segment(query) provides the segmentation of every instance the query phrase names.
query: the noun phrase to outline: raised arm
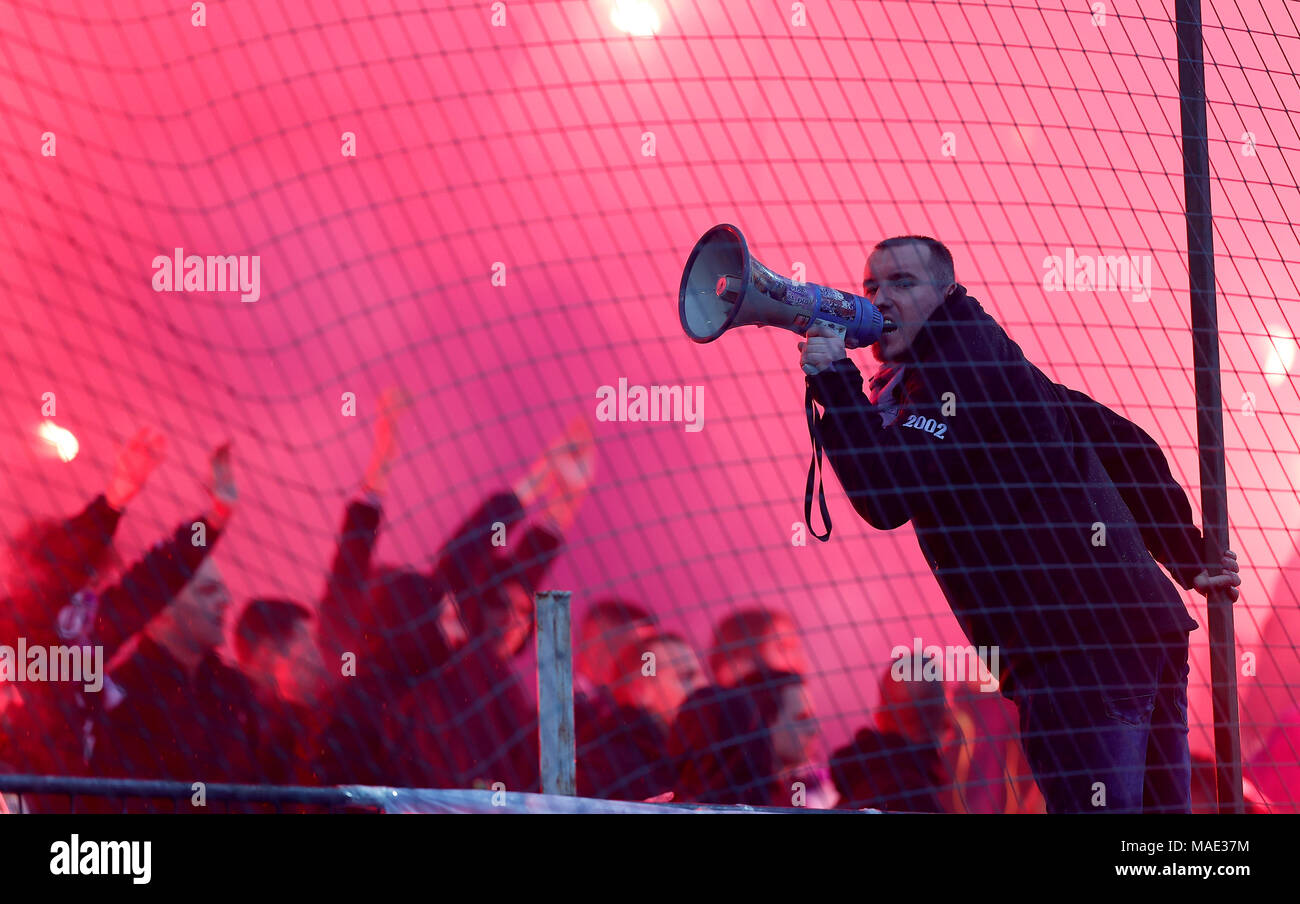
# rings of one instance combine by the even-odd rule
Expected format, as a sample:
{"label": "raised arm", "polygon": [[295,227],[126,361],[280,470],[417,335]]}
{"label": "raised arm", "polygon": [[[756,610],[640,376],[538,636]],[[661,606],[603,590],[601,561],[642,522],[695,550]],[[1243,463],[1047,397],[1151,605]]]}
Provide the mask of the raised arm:
{"label": "raised arm", "polygon": [[[947,325],[931,327],[938,335],[937,351],[927,363],[908,363],[904,378],[902,402],[896,419],[887,427],[863,390],[863,375],[846,355],[842,337],[818,323],[810,329],[801,360],[814,399],[825,407],[817,428],[829,460],[856,511],[872,526],[887,531],[907,522],[932,493],[951,490],[956,482],[968,483],[972,461],[997,434],[999,387],[1010,397],[1008,369],[1022,367],[1023,357],[1010,355],[989,326],[971,325],[959,330]],[[946,416],[944,407],[949,400],[957,403]]]}
{"label": "raised arm", "polygon": [[334,660],[342,651],[356,648],[361,607],[364,603],[371,572],[373,552],[378,536],[381,513],[379,497],[371,491],[364,499],[351,501],[346,509],[325,591],[318,608],[318,639],[327,659]]}
{"label": "raised arm", "polygon": [[[180,524],[169,539],[155,545],[114,584],[101,595],[98,601],[92,637],[95,643],[103,645],[110,655],[123,643],[143,627],[175,598],[191,579],[220,536],[220,531],[204,514],[193,521]],[[203,523],[207,543],[198,546],[193,541],[196,523]]]}
{"label": "raised arm", "polygon": [[105,557],[126,506],[140,491],[164,456],[166,440],[158,430],[146,427],[137,431],[119,450],[105,491],[78,513],[66,519],[59,529],[48,531],[39,537],[40,549],[30,551],[37,557],[36,569],[28,569],[40,596],[65,599],[92,579],[98,563]]}
{"label": "raised arm", "polygon": [[399,420],[409,405],[409,397],[400,387],[389,387],[380,397],[370,458],[361,483],[359,498],[353,500],[347,505],[318,614],[320,625],[319,636],[322,644],[331,648],[326,655],[334,656],[336,644],[342,649],[352,649],[359,624],[361,607],[368,592],[373,568],[373,556],[379,533],[383,497],[387,490],[390,470],[399,454]]}
{"label": "raised arm", "polygon": [[434,582],[443,582],[458,596],[478,584],[494,571],[496,564],[495,554],[499,548],[492,545],[494,530],[493,525],[499,522],[509,530],[524,519],[526,511],[514,491],[502,491],[489,497],[457,527],[451,537],[438,552],[433,572]]}
{"label": "raised arm", "polygon": [[537,503],[539,516],[555,534],[562,536],[573,524],[578,510],[593,480],[596,458],[594,436],[585,416],[579,415],[568,424],[565,430],[537,459],[526,474],[515,484],[514,493],[525,508]]}
{"label": "raised arm", "polygon": [[210,459],[212,477],[209,485],[210,503],[208,510],[196,519],[179,524],[169,539],[154,546],[98,599],[91,636],[95,643],[103,645],[110,654],[144,626],[179,594],[211,552],[233,512],[238,499],[230,459],[230,445],[226,444],[214,451]]}
{"label": "raised arm", "polygon": [[79,512],[32,538],[33,548],[24,548],[21,555],[28,560],[18,581],[24,592],[24,598],[63,600],[93,579],[98,563],[106,559],[123,512],[110,504],[104,494],[100,494]]}
{"label": "raised arm", "polygon": [[163,458],[166,450],[166,437],[155,428],[145,427],[137,431],[122,447],[115,462],[114,469],[104,495],[106,501],[110,507],[119,512],[137,495]]}
{"label": "raised arm", "polygon": [[563,536],[555,531],[551,525],[531,525],[520,539],[511,553],[502,557],[499,563],[499,572],[517,578],[529,593],[536,593],[549,570],[564,548]]}
{"label": "raised arm", "polygon": [[[815,399],[824,406],[818,430],[829,461],[855,510],[872,526],[882,530],[895,529],[910,520],[918,495],[945,482],[940,444],[952,444],[951,426],[940,417],[939,407],[910,398],[891,427],[883,427],[880,415],[863,392],[863,377],[854,363],[845,356],[828,368],[806,378]],[[908,376],[908,393],[914,396],[925,389],[915,374]]]}
{"label": "raised arm", "polygon": [[383,497],[387,490],[389,472],[399,453],[398,428],[400,416],[410,403],[403,390],[390,387],[380,398],[371,456],[362,480],[360,498],[353,500],[346,509],[327,583],[325,601],[327,605],[341,603],[363,592],[370,576],[374,548],[377,541]]}
{"label": "raised arm", "polygon": [[[1051,382],[1027,361],[1019,348],[989,316],[957,306],[951,310],[959,319],[931,319],[914,340],[913,349],[924,344],[925,353],[906,363],[902,400],[896,419],[887,428],[864,393],[862,375],[844,353],[843,339],[822,325],[814,325],[801,347],[807,382],[815,399],[827,409],[820,422],[820,435],[834,469],[859,515],[879,529],[894,529],[933,504],[951,504],[953,497],[982,491],[971,517],[984,518],[996,504],[993,488],[1015,492],[1058,479],[1059,459],[1052,450],[1068,445],[1070,433]],[[947,502],[933,498],[948,495]]]}

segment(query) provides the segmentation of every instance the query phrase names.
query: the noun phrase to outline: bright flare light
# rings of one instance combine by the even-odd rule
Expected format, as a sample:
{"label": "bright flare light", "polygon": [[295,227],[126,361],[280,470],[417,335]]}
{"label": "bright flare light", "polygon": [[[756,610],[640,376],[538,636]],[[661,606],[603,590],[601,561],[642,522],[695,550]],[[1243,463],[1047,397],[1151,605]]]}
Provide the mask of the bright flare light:
{"label": "bright flare light", "polygon": [[659,31],[660,25],[659,17],[652,4],[643,0],[616,0],[611,13],[611,22],[616,28],[635,36],[653,36]]}
{"label": "bright flare light", "polygon": [[1296,361],[1298,345],[1291,332],[1287,327],[1280,325],[1269,325],[1268,330],[1271,346],[1264,365],[1264,371],[1270,383],[1276,384],[1284,380],[1291,371]]}
{"label": "bright flare light", "polygon": [[38,431],[40,438],[46,442],[62,461],[67,462],[72,460],[78,454],[79,444],[75,436],[69,431],[47,420],[43,422]]}

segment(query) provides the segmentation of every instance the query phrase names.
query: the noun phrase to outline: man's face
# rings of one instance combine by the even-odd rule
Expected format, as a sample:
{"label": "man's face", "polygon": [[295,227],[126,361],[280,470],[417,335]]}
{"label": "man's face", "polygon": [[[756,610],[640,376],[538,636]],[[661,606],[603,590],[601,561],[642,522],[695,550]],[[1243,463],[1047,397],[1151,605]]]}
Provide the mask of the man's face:
{"label": "man's face", "polygon": [[688,697],[708,682],[693,648],[685,644],[673,641],[660,641],[648,644],[646,651],[655,655],[655,674],[651,676],[645,674],[640,668],[642,661],[628,663],[629,666],[637,666],[637,670],[620,678],[614,689],[614,696],[620,703],[638,706],[654,714],[666,723],[671,723],[677,711]]}
{"label": "man's face", "polygon": [[250,676],[266,690],[288,703],[305,707],[314,707],[321,702],[330,676],[306,621],[298,623],[283,647],[278,650],[265,641],[256,645],[249,670]]}
{"label": "man's face", "polygon": [[767,633],[747,645],[728,650],[725,659],[717,664],[715,677],[719,684],[725,687],[734,687],[751,674],[760,670],[786,672],[804,675],[810,671],[810,666],[795,624],[787,619],[777,618]]}
{"label": "man's face", "polygon": [[534,616],[534,602],[532,597],[522,585],[514,581],[509,581],[503,586],[504,605],[492,614],[495,637],[494,648],[497,655],[504,660],[512,658],[522,650],[533,628]]}
{"label": "man's face", "polygon": [[200,660],[210,650],[220,648],[224,643],[224,617],[231,601],[229,591],[208,559],[172,604],[163,610],[147,628],[149,635],[177,655]]}
{"label": "man's face", "polygon": [[887,681],[882,684],[880,704],[876,712],[876,723],[880,730],[899,734],[916,743],[944,743],[953,735],[956,726],[947,704],[943,686],[926,682]]}
{"label": "man's face", "polygon": [[612,685],[617,677],[616,655],[630,643],[648,637],[657,631],[656,625],[647,621],[625,621],[594,617],[584,622],[577,659],[578,671],[597,685]]}
{"label": "man's face", "polygon": [[802,683],[790,683],[781,688],[781,706],[774,723],[771,727],[774,751],[782,765],[789,766],[799,765],[810,757],[818,728],[812,709],[811,700]]}
{"label": "man's face", "polygon": [[869,256],[864,276],[863,290],[866,297],[881,310],[883,316],[897,324],[897,330],[885,334],[870,348],[877,361],[896,361],[910,348],[914,338],[930,315],[942,302],[951,285],[936,285],[930,269],[930,249],[917,241],[902,245],[879,250]]}
{"label": "man's face", "polygon": [[760,655],[763,667],[770,671],[789,672],[801,675],[807,674],[811,668],[799,637],[795,632],[794,626],[790,626],[781,633],[767,638],[760,647]]}

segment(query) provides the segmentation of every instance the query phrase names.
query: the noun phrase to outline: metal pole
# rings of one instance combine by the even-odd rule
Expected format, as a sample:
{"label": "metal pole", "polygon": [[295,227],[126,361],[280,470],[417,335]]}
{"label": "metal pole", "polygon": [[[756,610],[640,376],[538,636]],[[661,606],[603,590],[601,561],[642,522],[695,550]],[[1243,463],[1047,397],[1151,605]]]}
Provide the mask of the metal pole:
{"label": "metal pole", "polygon": [[576,795],[576,775],[570,609],[571,593],[566,591],[546,591],[536,594],[536,607],[539,733],[541,789],[546,794]]}
{"label": "metal pole", "polygon": [[[1190,293],[1202,506],[1206,559],[1216,564],[1227,546],[1228,528],[1222,410],[1209,174],[1207,123],[1200,0],[1176,0],[1176,13]],[[1243,812],[1234,622],[1231,600],[1221,591],[1213,591],[1208,600],[1217,789],[1220,812]]]}

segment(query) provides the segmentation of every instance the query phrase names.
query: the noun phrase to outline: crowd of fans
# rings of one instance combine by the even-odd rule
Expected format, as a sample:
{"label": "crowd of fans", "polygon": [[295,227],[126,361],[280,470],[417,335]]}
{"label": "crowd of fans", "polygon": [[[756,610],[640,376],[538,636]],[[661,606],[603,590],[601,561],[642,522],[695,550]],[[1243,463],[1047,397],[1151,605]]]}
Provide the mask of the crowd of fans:
{"label": "crowd of fans", "polygon": [[[444,541],[428,568],[373,561],[403,398],[390,392],[382,400],[370,464],[344,514],[331,567],[316,601],[261,597],[234,604],[212,556],[239,500],[228,446],[214,451],[207,506],[128,568],[116,559],[112,539],[118,523],[164,453],[164,439],[144,430],[123,446],[106,491],[69,519],[34,523],[9,545],[8,598],[0,601],[0,643],[102,645],[108,674],[99,694],[62,681],[0,685],[0,772],[268,785],[364,785],[540,791],[536,703],[521,686],[513,662],[532,640],[534,596],[555,561],[593,475],[593,441],[585,421],[576,421],[515,486],[485,499]],[[825,754],[806,685],[811,666],[794,619],[778,610],[746,609],[722,617],[704,656],[638,601],[607,597],[584,607],[574,631],[574,703],[578,794],[608,799],[939,812],[1043,812],[1044,806],[1016,741],[1014,706],[976,685],[894,681],[886,671],[873,726],[863,727],[846,746]],[[67,797],[24,795],[24,809],[59,810],[70,806]],[[112,801],[113,809],[174,809],[174,802]]]}

